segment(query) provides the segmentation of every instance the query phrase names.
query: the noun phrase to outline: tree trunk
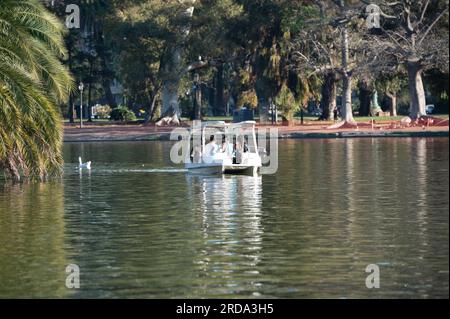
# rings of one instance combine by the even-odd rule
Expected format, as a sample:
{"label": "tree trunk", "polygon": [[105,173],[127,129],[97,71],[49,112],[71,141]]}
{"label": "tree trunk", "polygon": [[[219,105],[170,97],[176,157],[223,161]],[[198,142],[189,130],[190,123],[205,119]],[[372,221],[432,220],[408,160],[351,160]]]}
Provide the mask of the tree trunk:
{"label": "tree trunk", "polygon": [[320,120],[330,121],[334,119],[334,110],[336,109],[336,105],[337,85],[336,87],[337,78],[335,73],[331,72],[326,75],[321,91],[322,99],[321,97],[320,105],[322,110],[322,114]]}
{"label": "tree trunk", "polygon": [[419,62],[414,60],[415,61],[409,61],[407,66],[408,70],[409,90],[411,102],[410,107],[410,117],[413,119],[417,119],[421,117],[426,115],[426,100],[424,87],[422,79],[422,70]]}
{"label": "tree trunk", "polygon": [[[350,124],[356,124],[356,123],[353,117],[352,102],[352,78],[349,69],[349,60],[350,56],[349,49],[349,35],[347,26],[344,25],[342,29],[341,44],[342,58],[343,80],[343,86],[342,113],[344,121]],[[342,12],[345,15],[344,11],[345,7],[344,0],[340,0],[339,4]]]}
{"label": "tree trunk", "polygon": [[350,124],[356,123],[353,116],[352,103],[352,88],[351,84],[352,78],[348,75],[344,75],[343,80],[343,114],[342,114],[345,121],[345,122],[352,123]]}
{"label": "tree trunk", "polygon": [[208,101],[207,106],[208,112],[211,112],[212,115],[215,116],[221,115],[219,110],[216,110],[216,89],[212,86],[205,85],[204,90],[205,90],[204,94],[206,94],[204,98]]}
{"label": "tree trunk", "polygon": [[163,80],[162,87],[163,85],[162,92],[162,113],[164,113],[171,109],[173,109],[176,113],[180,113],[180,111],[178,99],[178,95],[179,79],[165,79],[167,80]]}
{"label": "tree trunk", "polygon": [[260,123],[263,124],[267,124],[272,121],[271,120],[271,118],[269,122],[269,114],[270,104],[269,99],[264,96],[261,96],[259,99],[259,103],[258,107],[259,109],[259,113]]}
{"label": "tree trunk", "polygon": [[178,98],[178,91],[181,73],[181,60],[182,48],[178,46],[176,48],[170,49],[164,58],[163,65],[163,70],[162,75],[163,79],[162,84],[162,113],[167,113],[170,109],[180,115],[180,110]]}
{"label": "tree trunk", "polygon": [[112,108],[116,108],[117,106],[117,104],[111,91],[110,80],[109,78],[104,77],[102,83],[103,89],[105,93],[106,98],[108,105]]}
{"label": "tree trunk", "polygon": [[88,95],[87,106],[87,110],[88,122],[92,122],[92,114],[91,101],[92,89],[92,85],[90,82],[88,85]]}
{"label": "tree trunk", "polygon": [[360,102],[359,115],[362,116],[369,116],[370,112],[372,96],[373,92],[368,86],[367,83],[361,82],[359,84],[359,98]]}
{"label": "tree trunk", "polygon": [[[163,86],[162,99],[162,113],[175,112],[180,118],[181,114],[178,98],[178,89],[183,70],[182,65],[182,58],[184,54],[184,49],[185,43],[190,32],[190,24],[188,21],[187,24],[181,28],[180,32],[181,34],[181,40],[168,50],[164,58],[162,69]],[[189,22],[192,17],[194,12],[194,5],[197,0],[180,0],[184,3],[187,2],[193,4],[181,13],[181,16],[188,19]]]}
{"label": "tree trunk", "polygon": [[194,99],[193,103],[194,101],[193,113],[191,117],[192,120],[201,120],[202,116],[201,112],[202,106],[202,88],[200,84],[197,83],[195,84]]}
{"label": "tree trunk", "polygon": [[69,96],[68,114],[69,121],[70,123],[74,123],[74,102],[73,93],[71,92]]}
{"label": "tree trunk", "polygon": [[216,86],[215,107],[215,115],[225,115],[226,111],[224,105],[224,91],[223,70],[223,65],[219,65],[217,69],[216,82]]}
{"label": "tree trunk", "polygon": [[92,90],[93,70],[94,60],[93,62],[94,57],[92,56],[91,56],[88,61],[89,61],[89,74],[88,91],[87,110],[88,122],[92,122],[92,113],[91,104]]}
{"label": "tree trunk", "polygon": [[[258,100],[258,104],[259,122],[262,124],[267,124],[271,123],[271,119],[269,122],[270,101],[274,100],[272,96],[273,90],[273,83],[267,78],[262,77],[257,79],[255,87],[256,92]],[[238,101],[238,99],[235,100]]]}
{"label": "tree trunk", "polygon": [[151,105],[149,111],[148,109],[148,114],[146,120],[145,119],[145,124],[147,124],[151,122],[154,118],[156,111],[157,107],[156,103],[157,104],[158,91],[156,91],[152,94],[151,99]]}
{"label": "tree trunk", "polygon": [[386,92],[386,96],[390,99],[390,116],[397,116],[397,97],[396,93],[392,93]]}

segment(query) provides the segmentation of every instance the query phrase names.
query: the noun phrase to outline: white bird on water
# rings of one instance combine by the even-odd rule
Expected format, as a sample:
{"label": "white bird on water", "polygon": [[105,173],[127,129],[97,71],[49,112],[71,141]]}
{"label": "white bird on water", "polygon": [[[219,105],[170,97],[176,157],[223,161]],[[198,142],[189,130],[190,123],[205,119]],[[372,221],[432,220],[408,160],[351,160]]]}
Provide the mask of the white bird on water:
{"label": "white bird on water", "polygon": [[81,157],[79,157],[79,167],[80,169],[85,168],[89,170],[91,169],[91,161],[89,161],[85,163],[83,163]]}

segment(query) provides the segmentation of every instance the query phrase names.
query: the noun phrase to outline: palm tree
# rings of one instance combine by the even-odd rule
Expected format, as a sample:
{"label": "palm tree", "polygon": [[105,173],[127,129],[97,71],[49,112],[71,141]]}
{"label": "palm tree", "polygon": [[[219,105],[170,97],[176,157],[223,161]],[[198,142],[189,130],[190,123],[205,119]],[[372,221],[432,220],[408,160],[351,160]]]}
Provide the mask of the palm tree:
{"label": "palm tree", "polygon": [[63,38],[64,26],[37,0],[2,0],[0,11],[0,169],[6,177],[18,179],[22,177],[38,178],[42,179],[49,176],[60,174],[62,165],[62,121],[58,108],[58,104],[65,102],[73,86],[73,82],[69,72],[59,60],[67,55]]}

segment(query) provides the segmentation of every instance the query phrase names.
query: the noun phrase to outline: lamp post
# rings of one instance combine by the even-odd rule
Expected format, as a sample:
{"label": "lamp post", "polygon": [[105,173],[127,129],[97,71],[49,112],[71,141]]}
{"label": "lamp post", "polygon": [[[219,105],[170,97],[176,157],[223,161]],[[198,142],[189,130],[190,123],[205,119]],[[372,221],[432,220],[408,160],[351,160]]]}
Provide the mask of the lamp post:
{"label": "lamp post", "polygon": [[84,86],[83,82],[80,82],[79,87],[78,87],[80,91],[81,95],[80,96],[80,128],[83,128],[83,94]]}

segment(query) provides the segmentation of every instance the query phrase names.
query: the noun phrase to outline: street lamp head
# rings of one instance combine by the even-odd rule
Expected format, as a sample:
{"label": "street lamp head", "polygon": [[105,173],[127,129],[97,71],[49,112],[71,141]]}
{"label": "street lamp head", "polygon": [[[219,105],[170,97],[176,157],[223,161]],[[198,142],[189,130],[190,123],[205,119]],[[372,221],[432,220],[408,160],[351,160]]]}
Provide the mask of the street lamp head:
{"label": "street lamp head", "polygon": [[80,91],[83,91],[84,87],[84,86],[83,82],[80,82],[79,87],[78,87]]}

